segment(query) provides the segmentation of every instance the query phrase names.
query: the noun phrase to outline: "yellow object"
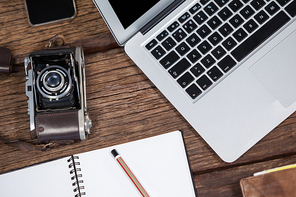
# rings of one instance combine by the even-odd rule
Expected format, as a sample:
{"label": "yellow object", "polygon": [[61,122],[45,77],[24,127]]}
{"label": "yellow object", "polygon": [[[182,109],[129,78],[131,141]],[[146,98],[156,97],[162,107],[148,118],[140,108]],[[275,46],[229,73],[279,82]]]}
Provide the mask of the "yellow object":
{"label": "yellow object", "polygon": [[292,164],[290,165],[284,166],[271,169],[262,171],[260,172],[254,173],[254,176],[256,176],[272,172],[274,172],[287,169],[295,168],[296,166],[296,164]]}

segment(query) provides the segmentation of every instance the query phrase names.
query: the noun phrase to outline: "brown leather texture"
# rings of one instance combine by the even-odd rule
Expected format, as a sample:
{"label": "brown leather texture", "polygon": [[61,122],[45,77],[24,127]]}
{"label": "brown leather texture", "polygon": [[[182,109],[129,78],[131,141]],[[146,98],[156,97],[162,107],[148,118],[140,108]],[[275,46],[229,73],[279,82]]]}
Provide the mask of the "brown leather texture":
{"label": "brown leather texture", "polygon": [[0,139],[0,143],[6,145],[10,146],[11,147],[17,148],[23,150],[27,150],[31,151],[36,149],[36,146],[33,145],[28,143],[17,141],[19,140],[8,140]]}
{"label": "brown leather texture", "polygon": [[78,110],[73,110],[73,111],[45,113],[37,114],[35,119],[36,123],[36,133],[38,141],[39,141],[43,143],[48,143],[49,141],[70,140],[80,140],[79,130],[78,119]]}
{"label": "brown leather texture", "polygon": [[4,73],[9,74],[11,71],[11,62],[12,58],[10,49],[2,47],[0,47],[0,73]]}
{"label": "brown leather texture", "polygon": [[288,169],[275,172],[271,172],[266,174],[245,178],[240,181],[240,184],[243,195],[243,197],[295,197],[296,195],[296,185],[295,187],[296,179],[296,168],[291,168],[293,169]]}

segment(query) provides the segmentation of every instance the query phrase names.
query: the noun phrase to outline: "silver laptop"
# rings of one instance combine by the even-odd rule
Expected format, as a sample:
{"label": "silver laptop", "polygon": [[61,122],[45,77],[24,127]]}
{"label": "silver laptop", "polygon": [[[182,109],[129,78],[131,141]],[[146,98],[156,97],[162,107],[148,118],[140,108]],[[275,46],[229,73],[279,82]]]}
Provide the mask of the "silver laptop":
{"label": "silver laptop", "polygon": [[125,50],[128,55],[211,147],[225,162],[232,162],[237,159],[279,124],[296,110],[296,1],[292,0],[146,0],[142,1],[132,0],[93,0],[118,43],[125,46]]}

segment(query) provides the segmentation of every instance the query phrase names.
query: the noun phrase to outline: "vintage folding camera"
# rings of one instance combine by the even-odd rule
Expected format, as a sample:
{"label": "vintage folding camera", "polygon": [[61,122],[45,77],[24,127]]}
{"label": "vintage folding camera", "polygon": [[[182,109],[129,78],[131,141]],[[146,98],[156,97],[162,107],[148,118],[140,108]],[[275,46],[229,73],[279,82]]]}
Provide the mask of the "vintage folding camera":
{"label": "vintage folding camera", "polygon": [[26,86],[26,94],[28,98],[28,113],[30,117],[30,129],[32,138],[37,138],[39,142],[46,143],[53,141],[78,140],[86,140],[91,128],[92,123],[87,112],[86,97],[86,89],[85,72],[84,55],[82,47],[78,47],[70,49],[48,50],[45,51],[35,52],[25,58]]}

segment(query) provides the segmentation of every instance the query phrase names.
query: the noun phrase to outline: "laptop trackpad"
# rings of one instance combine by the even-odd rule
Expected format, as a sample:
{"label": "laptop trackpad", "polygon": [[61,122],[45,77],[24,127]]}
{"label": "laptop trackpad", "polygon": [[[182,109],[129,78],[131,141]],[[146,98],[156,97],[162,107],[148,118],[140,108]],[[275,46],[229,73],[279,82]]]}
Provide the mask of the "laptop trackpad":
{"label": "laptop trackpad", "polygon": [[284,107],[288,107],[296,101],[296,30],[292,33],[268,53],[264,56],[250,68],[251,71],[276,98]]}

